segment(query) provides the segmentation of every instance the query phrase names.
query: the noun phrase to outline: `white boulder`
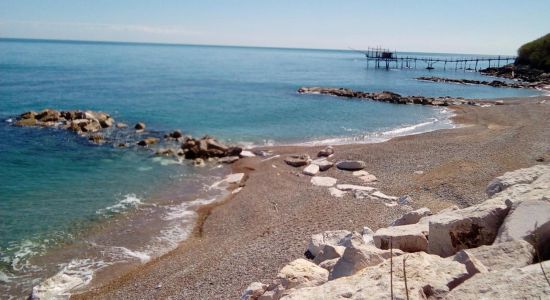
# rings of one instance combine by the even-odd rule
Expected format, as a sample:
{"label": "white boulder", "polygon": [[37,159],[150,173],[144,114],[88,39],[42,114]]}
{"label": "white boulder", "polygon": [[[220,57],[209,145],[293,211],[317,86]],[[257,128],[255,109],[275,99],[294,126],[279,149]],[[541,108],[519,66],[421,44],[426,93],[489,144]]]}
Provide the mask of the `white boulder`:
{"label": "white boulder", "polygon": [[311,178],[311,183],[316,186],[328,187],[332,187],[333,186],[337,183],[337,178],[319,176],[315,176]]}
{"label": "white boulder", "polygon": [[397,226],[415,224],[419,222],[421,218],[432,215],[431,211],[427,208],[425,207],[407,213],[405,214],[401,217],[392,222],[390,226]]}
{"label": "white boulder", "polygon": [[382,228],[376,231],[373,237],[374,242],[377,247],[385,250],[390,248],[390,238],[391,240],[391,245],[393,249],[399,249],[406,252],[411,252],[426,251],[428,247],[428,224],[410,224],[412,225],[407,225],[384,228]]}
{"label": "white boulder", "polygon": [[305,175],[314,176],[318,173],[319,173],[320,169],[318,165],[314,164],[311,164],[304,168],[303,172]]}

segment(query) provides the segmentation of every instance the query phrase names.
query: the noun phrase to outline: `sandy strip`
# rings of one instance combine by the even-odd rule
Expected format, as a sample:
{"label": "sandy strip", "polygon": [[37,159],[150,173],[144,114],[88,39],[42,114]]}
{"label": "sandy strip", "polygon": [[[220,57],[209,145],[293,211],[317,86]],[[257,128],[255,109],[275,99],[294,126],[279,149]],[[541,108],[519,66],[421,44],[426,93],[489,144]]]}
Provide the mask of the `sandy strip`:
{"label": "sandy strip", "polygon": [[[299,175],[302,168],[292,168],[283,162],[284,155],[294,153],[307,153],[314,157],[320,147],[273,147],[273,151],[281,157],[261,162],[260,158],[243,159],[234,165],[235,172],[246,171],[250,176],[241,192],[222,202],[202,209],[200,226],[195,231],[194,236],[170,253],[135,269],[103,286],[91,288],[88,292],[71,297],[77,299],[157,299],[161,298],[184,299],[238,299],[241,293],[250,282],[260,280],[266,282],[273,278],[282,266],[292,260],[302,257],[309,235],[327,230],[343,229],[360,231],[364,225],[375,230],[389,223],[402,214],[402,206],[388,207],[381,202],[354,198],[350,192],[342,198],[332,197],[327,188],[312,186],[308,176]],[[484,188],[491,179],[507,171],[550,161],[550,97],[534,97],[520,101],[524,103],[480,108],[471,106],[456,108],[456,122],[468,125],[457,129],[443,130],[418,135],[396,138],[383,143],[374,144],[337,146],[334,159],[363,159],[368,165],[366,170],[378,177],[379,183],[373,185],[389,196],[409,195],[414,199],[413,208],[426,206],[436,211],[452,205],[467,206],[484,200]],[[338,178],[338,183],[362,184],[360,180],[347,172],[332,168],[322,175]]]}

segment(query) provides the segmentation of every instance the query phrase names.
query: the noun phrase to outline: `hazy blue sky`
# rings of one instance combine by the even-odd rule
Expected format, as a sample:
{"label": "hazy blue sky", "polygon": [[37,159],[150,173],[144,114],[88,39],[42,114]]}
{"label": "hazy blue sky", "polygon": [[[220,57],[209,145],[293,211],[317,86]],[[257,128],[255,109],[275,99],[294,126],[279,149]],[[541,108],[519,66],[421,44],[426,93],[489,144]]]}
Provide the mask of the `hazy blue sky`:
{"label": "hazy blue sky", "polygon": [[379,45],[399,50],[499,54],[513,54],[520,44],[550,32],[550,0],[513,1],[509,0],[459,0],[455,1],[439,0],[395,1],[339,0],[328,1],[320,0],[254,0],[228,1],[214,0],[186,1],[168,0],[164,1],[128,0],[33,0],[0,0],[0,37],[125,41],[236,45],[346,49],[350,47],[359,49]]}

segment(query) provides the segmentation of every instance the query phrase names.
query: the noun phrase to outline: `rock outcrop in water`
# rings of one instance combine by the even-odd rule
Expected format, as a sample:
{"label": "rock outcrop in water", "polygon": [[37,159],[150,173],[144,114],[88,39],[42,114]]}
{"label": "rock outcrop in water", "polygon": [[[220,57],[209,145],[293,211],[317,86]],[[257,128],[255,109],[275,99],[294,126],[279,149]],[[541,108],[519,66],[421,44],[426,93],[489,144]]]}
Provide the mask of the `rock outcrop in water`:
{"label": "rock outcrop in water", "polygon": [[450,208],[433,215],[426,209],[418,210],[393,222],[390,226],[373,232],[366,227],[361,234],[344,230],[323,232],[312,236],[306,251],[306,258],[310,260],[298,259],[283,268],[277,277],[270,283],[255,282],[248,287],[241,299],[287,300],[294,299],[388,299],[391,293],[397,299],[476,299],[480,298],[503,299],[545,299],[550,297],[550,282],[546,279],[550,270],[550,165],[539,165],[507,173],[491,182],[487,189],[489,200],[464,209]]}
{"label": "rock outcrop in water", "polygon": [[532,83],[520,81],[521,82],[512,82],[512,83],[499,80],[485,81],[465,79],[455,79],[449,78],[437,77],[431,76],[433,77],[419,77],[415,79],[422,81],[440,82],[447,83],[466,84],[481,85],[485,85],[495,87],[523,88],[539,88],[541,83]]}
{"label": "rock outcrop in water", "polygon": [[86,138],[93,144],[110,144],[124,148],[133,145],[148,149],[155,145],[158,149],[152,149],[156,155],[161,155],[194,160],[214,160],[224,163],[232,163],[239,159],[242,151],[241,147],[230,147],[209,136],[198,139],[184,135],[178,130],[164,134],[152,131],[146,131],[145,123],[139,122],[131,129],[124,123],[116,123],[113,117],[103,112],[73,110],[75,111],[61,111],[49,109],[38,112],[29,111],[18,116],[15,125],[29,127],[44,127],[68,130]]}
{"label": "rock outcrop in water", "polygon": [[363,99],[396,104],[415,104],[437,106],[464,105],[486,105],[495,104],[497,101],[490,101],[468,100],[460,98],[442,97],[432,98],[434,97],[414,96],[403,96],[392,92],[386,91],[375,93],[370,93],[344,88],[318,87],[301,87],[298,91],[299,94],[318,94],[335,96],[345,98]]}

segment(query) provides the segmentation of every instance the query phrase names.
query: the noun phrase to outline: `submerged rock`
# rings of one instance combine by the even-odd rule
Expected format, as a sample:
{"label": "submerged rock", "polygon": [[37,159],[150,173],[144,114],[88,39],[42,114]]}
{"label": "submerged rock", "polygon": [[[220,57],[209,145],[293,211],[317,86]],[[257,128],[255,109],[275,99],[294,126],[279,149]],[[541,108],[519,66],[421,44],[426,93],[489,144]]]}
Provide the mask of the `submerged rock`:
{"label": "submerged rock", "polygon": [[139,130],[143,130],[147,127],[146,126],[144,123],[140,122],[136,124],[135,123],[134,129]]}

